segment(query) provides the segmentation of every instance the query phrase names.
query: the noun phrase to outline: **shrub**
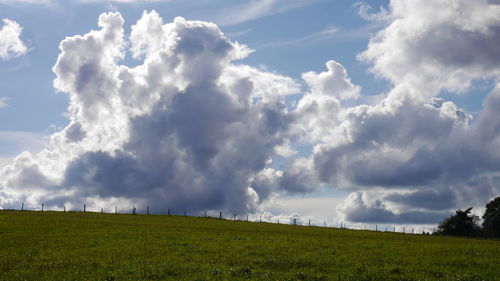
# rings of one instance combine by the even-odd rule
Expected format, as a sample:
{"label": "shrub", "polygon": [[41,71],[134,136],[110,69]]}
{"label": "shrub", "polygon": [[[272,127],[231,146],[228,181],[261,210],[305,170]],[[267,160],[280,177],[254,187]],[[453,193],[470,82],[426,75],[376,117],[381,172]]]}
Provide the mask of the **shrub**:
{"label": "shrub", "polygon": [[449,217],[439,224],[436,234],[444,235],[459,236],[477,236],[480,232],[480,228],[477,222],[479,221],[479,217],[475,215],[471,214],[472,207],[464,211],[460,210],[460,209],[456,211],[456,214]]}

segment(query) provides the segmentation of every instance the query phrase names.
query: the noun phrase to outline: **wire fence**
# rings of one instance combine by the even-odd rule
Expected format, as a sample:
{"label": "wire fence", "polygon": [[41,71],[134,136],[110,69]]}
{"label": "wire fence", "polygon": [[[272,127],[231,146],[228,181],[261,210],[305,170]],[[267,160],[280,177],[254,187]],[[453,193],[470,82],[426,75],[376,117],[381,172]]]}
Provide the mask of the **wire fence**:
{"label": "wire fence", "polygon": [[325,220],[309,219],[301,217],[285,216],[274,216],[254,214],[250,216],[248,215],[239,215],[235,213],[225,213],[221,211],[206,211],[188,212],[187,210],[167,209],[167,213],[151,213],[149,204],[142,213],[138,211],[137,207],[134,205],[121,210],[116,204],[113,211],[105,211],[104,208],[90,208],[85,204],[79,209],[67,209],[65,205],[61,208],[48,210],[43,202],[40,206],[29,206],[22,202],[19,209],[13,208],[3,210],[33,211],[48,212],[46,211],[67,212],[100,213],[107,214],[157,215],[193,217],[216,218],[226,220],[265,223],[285,224],[290,225],[314,227],[335,228],[370,231],[387,232],[410,234],[434,234],[436,229],[419,229],[414,227],[371,224],[354,224],[349,225],[342,221],[336,223],[328,222]]}

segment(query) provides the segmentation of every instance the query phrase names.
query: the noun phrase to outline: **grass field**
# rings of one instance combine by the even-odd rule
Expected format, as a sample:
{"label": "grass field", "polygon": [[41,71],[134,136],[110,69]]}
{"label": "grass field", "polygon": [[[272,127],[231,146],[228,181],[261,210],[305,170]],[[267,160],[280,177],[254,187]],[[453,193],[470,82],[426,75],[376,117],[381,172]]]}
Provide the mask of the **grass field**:
{"label": "grass field", "polygon": [[206,218],[150,215],[124,215],[71,212],[36,212],[0,211],[0,280],[269,280],[500,280],[500,241],[361,231],[341,229],[241,222]]}

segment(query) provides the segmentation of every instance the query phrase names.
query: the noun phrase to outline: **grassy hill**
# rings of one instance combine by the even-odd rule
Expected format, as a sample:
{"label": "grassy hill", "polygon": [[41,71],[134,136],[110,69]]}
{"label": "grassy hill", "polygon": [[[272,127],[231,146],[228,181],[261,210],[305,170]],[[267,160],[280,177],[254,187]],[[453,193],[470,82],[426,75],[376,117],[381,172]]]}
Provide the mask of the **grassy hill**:
{"label": "grassy hill", "polygon": [[0,211],[0,280],[483,280],[500,280],[500,241],[475,239],[441,237],[314,227],[293,226],[262,223],[253,223],[205,218],[151,215],[130,215],[70,212],[36,212]]}

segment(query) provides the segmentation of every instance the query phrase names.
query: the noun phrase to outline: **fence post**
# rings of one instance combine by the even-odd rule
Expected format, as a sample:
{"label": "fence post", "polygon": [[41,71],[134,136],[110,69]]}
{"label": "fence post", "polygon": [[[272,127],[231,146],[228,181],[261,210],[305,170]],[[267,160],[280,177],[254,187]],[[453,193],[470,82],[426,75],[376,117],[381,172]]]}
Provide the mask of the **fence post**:
{"label": "fence post", "polygon": [[222,212],[220,210],[219,218],[222,219]]}
{"label": "fence post", "polygon": [[86,210],[86,204],[84,204],[83,211],[85,214]]}
{"label": "fence post", "polygon": [[43,213],[44,209],[44,203],[42,203],[42,208],[41,210]]}
{"label": "fence post", "polygon": [[147,215],[149,215],[149,206],[147,206]]}
{"label": "fence post", "polygon": [[308,226],[311,226],[311,220],[309,220]]}
{"label": "fence post", "polygon": [[22,202],[22,206],[21,211],[25,210],[24,209],[24,202]]}

